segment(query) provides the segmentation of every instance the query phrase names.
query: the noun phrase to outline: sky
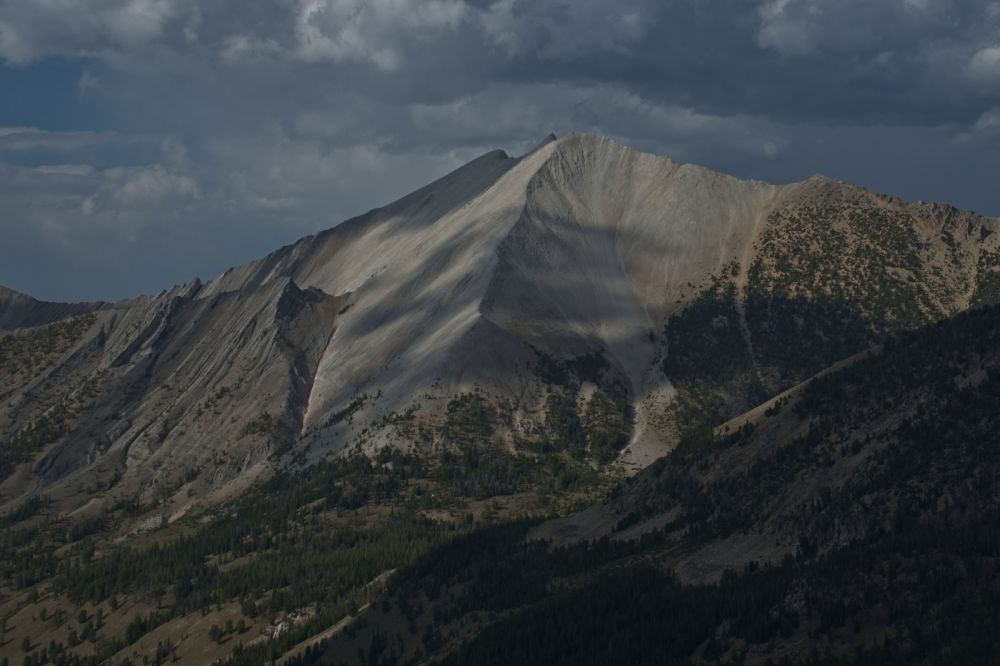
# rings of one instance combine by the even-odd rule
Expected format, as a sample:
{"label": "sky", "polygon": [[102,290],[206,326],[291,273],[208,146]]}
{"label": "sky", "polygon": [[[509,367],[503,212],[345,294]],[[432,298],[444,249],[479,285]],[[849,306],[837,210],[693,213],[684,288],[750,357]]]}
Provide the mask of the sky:
{"label": "sky", "polygon": [[996,217],[1000,209],[1000,0],[214,0],[0,0],[0,284],[48,300],[111,300],[159,290],[198,276],[203,279],[406,194],[492,148],[519,155],[551,133],[599,132],[638,148],[748,178],[790,183],[820,173],[913,200],[941,201]]}

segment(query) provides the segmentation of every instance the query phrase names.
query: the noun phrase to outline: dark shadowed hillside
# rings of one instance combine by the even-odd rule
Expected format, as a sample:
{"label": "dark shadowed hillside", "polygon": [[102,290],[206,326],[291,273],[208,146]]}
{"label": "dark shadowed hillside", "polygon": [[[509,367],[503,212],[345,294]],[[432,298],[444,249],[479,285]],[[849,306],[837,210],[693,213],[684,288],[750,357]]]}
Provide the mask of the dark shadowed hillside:
{"label": "dark shadowed hillside", "polygon": [[994,305],[892,340],[883,350],[813,382],[737,429],[686,438],[677,450],[616,490],[606,507],[619,519],[602,539],[558,545],[528,539],[530,525],[518,524],[475,533],[436,550],[398,576],[380,610],[370,611],[313,657],[325,663],[339,663],[358,649],[373,663],[420,662],[432,654],[446,663],[518,664],[689,663],[930,664],[991,662],[998,652],[992,621],[1000,607],[1000,466],[996,396],[1000,394],[1000,309]]}

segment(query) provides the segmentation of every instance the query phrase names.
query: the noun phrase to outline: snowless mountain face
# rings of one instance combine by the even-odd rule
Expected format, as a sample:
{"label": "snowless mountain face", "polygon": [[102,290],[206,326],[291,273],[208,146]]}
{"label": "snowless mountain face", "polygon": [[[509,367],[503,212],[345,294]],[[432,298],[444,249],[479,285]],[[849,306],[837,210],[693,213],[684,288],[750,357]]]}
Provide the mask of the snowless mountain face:
{"label": "snowless mountain face", "polygon": [[[874,345],[887,333],[943,318],[1000,295],[999,221],[937,205],[910,204],[821,177],[784,187],[742,180],[631,149],[604,137],[573,135],[544,143],[520,159],[492,151],[405,198],[289,246],[204,284],[197,281],[158,294],[107,305],[58,306],[0,294],[0,426],[5,446],[0,492],[6,504],[43,492],[67,509],[137,497],[171,498],[169,518],[181,515],[196,502],[223,500],[277,466],[306,464],[335,452],[399,447],[418,452],[448,446],[456,413],[471,397],[488,409],[490,445],[517,453],[542,440],[557,447],[566,437],[635,469],[670,451],[685,428],[719,424],[847,356]],[[603,436],[615,427],[625,435]]]}

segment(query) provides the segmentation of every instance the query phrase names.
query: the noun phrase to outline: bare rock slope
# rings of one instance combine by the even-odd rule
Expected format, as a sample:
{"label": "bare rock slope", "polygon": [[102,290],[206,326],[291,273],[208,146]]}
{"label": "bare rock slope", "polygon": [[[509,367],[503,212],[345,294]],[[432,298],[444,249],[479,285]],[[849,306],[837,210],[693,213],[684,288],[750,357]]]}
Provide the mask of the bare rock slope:
{"label": "bare rock slope", "polygon": [[[206,284],[197,281],[157,294],[99,307],[4,306],[0,315],[7,332],[0,347],[0,423],[5,450],[1,501],[9,504],[39,492],[60,500],[65,510],[113,501],[138,495],[171,498],[169,517],[181,515],[193,501],[222,499],[277,465],[305,463],[344,449],[445,447],[439,426],[456,399],[474,394],[493,406],[490,444],[516,453],[534,441],[559,442],[559,414],[588,426],[579,444],[594,450],[603,445],[626,464],[640,468],[671,449],[685,428],[734,416],[830,364],[876,343],[886,333],[939,319],[1000,295],[999,221],[937,205],[910,204],[821,177],[783,187],[743,180],[636,151],[604,137],[573,135],[545,143],[520,159],[493,151],[409,196],[228,272]],[[625,440],[608,442],[596,436],[604,420],[627,422]]]}

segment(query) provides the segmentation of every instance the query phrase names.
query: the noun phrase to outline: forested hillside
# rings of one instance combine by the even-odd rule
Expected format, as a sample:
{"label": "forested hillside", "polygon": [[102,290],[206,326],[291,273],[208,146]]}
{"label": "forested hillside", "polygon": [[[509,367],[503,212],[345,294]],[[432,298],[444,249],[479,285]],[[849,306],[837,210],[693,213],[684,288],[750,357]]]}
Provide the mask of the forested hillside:
{"label": "forested hillside", "polygon": [[[610,534],[600,540],[560,546],[525,540],[530,524],[474,532],[438,549],[397,575],[382,608],[307,657],[327,663],[352,663],[355,651],[370,663],[421,662],[429,658],[452,664],[758,663],[847,664],[990,663],[1000,645],[992,627],[1000,602],[1000,422],[995,403],[1000,391],[1000,306],[984,308],[891,340],[882,351],[810,383],[799,395],[769,409],[761,419],[728,433],[694,432],[676,452],[617,489],[608,503],[620,515]],[[688,564],[709,559],[720,566],[696,576]]]}

